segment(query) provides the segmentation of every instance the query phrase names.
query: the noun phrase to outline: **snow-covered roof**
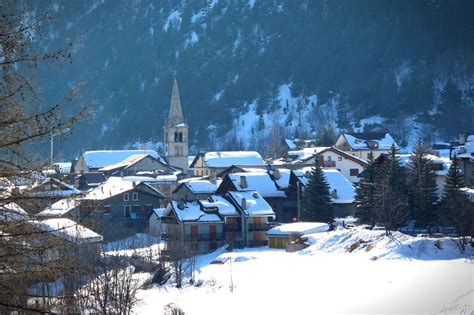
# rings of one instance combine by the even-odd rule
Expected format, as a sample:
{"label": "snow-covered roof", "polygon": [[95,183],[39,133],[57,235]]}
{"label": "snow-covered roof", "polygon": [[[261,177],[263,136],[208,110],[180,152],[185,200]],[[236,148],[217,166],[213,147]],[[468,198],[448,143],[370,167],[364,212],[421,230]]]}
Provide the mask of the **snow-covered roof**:
{"label": "snow-covered roof", "polygon": [[0,206],[0,221],[12,221],[27,220],[29,217],[27,212],[17,204],[13,202],[9,202]]}
{"label": "snow-covered roof", "polygon": [[157,152],[153,150],[102,150],[100,151],[87,151],[83,153],[84,160],[89,168],[102,168],[111,165],[116,164],[124,160],[133,155],[147,154],[157,159],[160,158]]}
{"label": "snow-covered roof", "polygon": [[215,213],[208,213],[202,210],[200,203],[196,201],[188,202],[182,202],[183,207],[180,210],[178,201],[171,201],[174,211],[179,221],[183,222],[187,221],[200,222],[222,222],[222,219]]}
{"label": "snow-covered roof", "polygon": [[[289,185],[289,183],[291,171],[290,169],[286,169],[280,168],[276,173],[274,170],[273,173],[273,178],[278,185],[281,189],[286,189]],[[278,171],[279,175],[279,178],[276,178],[276,175]]]}
{"label": "snow-covered roof", "polygon": [[285,141],[289,149],[293,150],[299,147],[304,146],[302,147],[310,146],[315,143],[315,139],[285,139]]}
{"label": "snow-covered roof", "polygon": [[[452,150],[452,157],[455,153],[457,156],[457,158],[466,158],[473,159],[474,161],[474,141],[469,141],[464,144]],[[474,136],[470,136],[469,135],[468,140],[470,139]]]}
{"label": "snow-covered roof", "polygon": [[290,151],[288,151],[288,156],[294,157],[294,161],[300,161],[305,160],[310,158],[316,154],[329,148],[330,147],[310,147],[308,148],[304,148],[300,150]]}
{"label": "snow-covered roof", "polygon": [[[240,207],[244,212],[245,215],[250,216],[274,216],[275,214],[273,210],[269,204],[265,200],[257,191],[231,191],[227,193],[231,196],[231,197]],[[242,202],[245,197],[245,209],[242,209]]]}
{"label": "snow-covered roof", "polygon": [[158,218],[160,218],[164,215],[166,208],[155,208],[154,207],[153,212]]}
{"label": "snow-covered roof", "polygon": [[272,229],[268,230],[266,234],[269,236],[290,236],[294,234],[304,235],[307,234],[320,232],[324,232],[329,230],[329,226],[327,223],[313,222],[296,222],[294,223],[289,223],[274,227]]}
{"label": "snow-covered roof", "polygon": [[[283,191],[279,190],[275,183],[267,172],[252,172],[250,173],[236,173],[228,174],[228,176],[232,181],[237,190],[241,191],[254,190],[259,192],[263,197],[287,197]],[[242,186],[241,184],[246,181],[247,185]]]}
{"label": "snow-covered roof", "polygon": [[38,214],[39,216],[58,217],[62,216],[66,214],[70,211],[80,206],[81,199],[79,198],[65,198],[67,199],[62,199],[54,203],[43,210],[43,211]]}
{"label": "snow-covered roof", "polygon": [[355,199],[355,187],[342,173],[337,170],[331,169],[324,169],[323,172],[329,184],[331,192],[336,191],[336,196],[332,195],[332,202],[337,203],[353,203]]}
{"label": "snow-covered roof", "polygon": [[[331,198],[333,203],[350,203],[354,202],[355,198],[355,188],[353,184],[343,175],[338,170],[332,169],[322,169],[330,188],[330,192],[336,189],[336,198],[333,197]],[[307,167],[293,171],[303,185],[307,186],[309,181],[307,175],[312,171],[312,167]]]}
{"label": "snow-covered roof", "polygon": [[53,219],[49,219],[41,221],[32,221],[32,224],[38,228],[44,231],[49,232],[54,235],[67,240],[74,243],[80,244],[101,242],[103,239],[103,237],[97,233],[69,219],[65,218],[57,218]]}
{"label": "snow-covered roof", "polygon": [[83,199],[94,200],[102,200],[122,193],[131,190],[136,186],[140,184],[144,185],[155,191],[159,194],[161,194],[160,192],[145,182],[140,181],[126,180],[120,177],[110,177],[107,181],[92,190],[85,195]]}
{"label": "snow-covered roof", "polygon": [[218,195],[211,195],[209,200],[201,200],[200,202],[204,207],[209,208],[217,208],[218,211],[220,215],[225,216],[234,216],[239,214],[234,206],[226,199],[222,196]]}
{"label": "snow-covered roof", "polygon": [[[436,156],[431,154],[427,154],[426,157],[428,159],[428,163],[432,165],[442,165],[442,169],[440,170],[435,170],[434,173],[439,176],[442,176],[447,175],[451,162],[448,158],[444,158]],[[412,154],[398,154],[397,157],[403,167],[409,167],[411,163],[410,156],[412,156]]]}
{"label": "snow-covered roof", "polygon": [[93,200],[102,200],[119,194],[133,189],[136,182],[132,181],[124,180],[119,177],[110,177],[108,180],[85,195],[84,199]]}
{"label": "snow-covered roof", "polygon": [[473,188],[469,188],[465,187],[467,188],[461,188],[461,190],[465,191],[465,192],[468,196],[468,197],[471,202],[474,202],[474,190]]}
{"label": "snow-covered roof", "polygon": [[255,151],[213,151],[201,154],[202,159],[207,167],[228,167],[234,165],[242,166],[261,165],[266,165],[263,159],[259,153]]}
{"label": "snow-covered roof", "polygon": [[134,154],[117,163],[103,167],[99,170],[104,172],[112,170],[121,168],[125,168],[141,160],[147,156],[149,155],[145,154]]}
{"label": "snow-covered roof", "polygon": [[[348,145],[354,150],[389,150],[394,143],[396,147],[398,147],[396,143],[389,133],[344,133],[343,135],[346,140]],[[369,142],[373,142],[377,145],[371,147],[369,146]]]}
{"label": "snow-covered roof", "polygon": [[216,183],[214,183],[208,180],[191,180],[187,182],[186,181],[185,186],[193,193],[199,194],[208,193],[215,193],[221,181],[222,180],[216,181]]}

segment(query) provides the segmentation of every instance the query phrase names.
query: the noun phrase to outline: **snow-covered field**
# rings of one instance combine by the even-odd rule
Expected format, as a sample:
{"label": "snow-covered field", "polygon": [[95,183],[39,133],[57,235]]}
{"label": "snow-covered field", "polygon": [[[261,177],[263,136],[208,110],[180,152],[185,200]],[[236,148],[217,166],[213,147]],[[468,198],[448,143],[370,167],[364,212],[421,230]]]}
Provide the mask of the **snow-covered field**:
{"label": "snow-covered field", "polygon": [[[186,314],[327,314],[331,313],[346,314],[408,314],[473,314],[474,286],[472,248],[468,247],[466,253],[461,255],[453,239],[429,239],[415,238],[396,233],[390,238],[384,236],[383,231],[351,230],[341,230],[313,234],[308,236],[311,246],[299,252],[293,253],[263,247],[235,251],[230,253],[223,249],[198,257],[195,286],[188,285],[181,289],[176,289],[170,284],[139,291],[141,303],[134,311],[138,314],[161,314],[165,305],[171,303],[178,305]],[[224,262],[220,264],[210,263],[214,261]]]}

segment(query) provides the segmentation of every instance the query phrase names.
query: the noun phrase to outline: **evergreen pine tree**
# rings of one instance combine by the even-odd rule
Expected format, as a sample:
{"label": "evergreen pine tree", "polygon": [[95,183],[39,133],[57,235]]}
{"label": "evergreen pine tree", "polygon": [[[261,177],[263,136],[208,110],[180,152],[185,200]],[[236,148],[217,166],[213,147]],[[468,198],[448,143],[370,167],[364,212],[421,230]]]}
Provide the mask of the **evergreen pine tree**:
{"label": "evergreen pine tree", "polygon": [[397,151],[395,145],[392,145],[391,151],[386,162],[384,173],[384,177],[382,183],[381,196],[378,209],[379,212],[378,217],[383,223],[386,229],[386,234],[390,235],[391,231],[402,226],[406,223],[410,216],[406,188],[405,172],[396,155]]}
{"label": "evergreen pine tree", "polygon": [[331,203],[330,188],[322,169],[317,159],[315,159],[315,164],[309,176],[308,184],[304,191],[301,206],[301,216],[303,221],[327,222],[330,223],[334,218],[333,208]]}
{"label": "evergreen pine tree", "polygon": [[413,150],[413,153],[410,157],[410,162],[408,171],[407,186],[409,190],[409,204],[412,211],[412,217],[416,220],[417,226],[424,227],[429,226],[435,221],[435,205],[438,199],[436,192],[437,190],[435,175],[429,164],[429,160],[427,156],[430,152],[429,146],[420,138],[419,138]]}
{"label": "evergreen pine tree", "polygon": [[467,242],[467,237],[473,234],[474,206],[469,200],[466,193],[462,189],[464,186],[462,175],[459,168],[457,157],[455,155],[448,172],[445,186],[444,187],[442,199],[440,203],[438,216],[442,224],[455,227],[461,237],[459,244],[462,251],[463,251]]}
{"label": "evergreen pine tree", "polygon": [[369,163],[366,169],[362,172],[360,180],[356,188],[356,207],[355,216],[359,221],[361,223],[374,225],[377,220],[376,211],[377,203],[380,187],[381,174],[375,163],[372,152],[368,156]]}

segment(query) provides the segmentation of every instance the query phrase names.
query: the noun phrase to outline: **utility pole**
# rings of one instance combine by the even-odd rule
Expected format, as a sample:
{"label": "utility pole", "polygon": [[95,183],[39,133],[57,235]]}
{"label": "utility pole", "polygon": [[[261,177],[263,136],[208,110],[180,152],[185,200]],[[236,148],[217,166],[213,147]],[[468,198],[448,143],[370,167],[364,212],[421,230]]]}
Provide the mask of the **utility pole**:
{"label": "utility pole", "polygon": [[301,221],[300,204],[300,183],[298,179],[297,182],[297,221],[299,222]]}
{"label": "utility pole", "polygon": [[71,130],[70,128],[66,128],[62,130],[60,130],[56,132],[51,131],[50,136],[50,162],[51,166],[53,165],[54,161],[54,150],[53,137],[59,135],[60,135]]}

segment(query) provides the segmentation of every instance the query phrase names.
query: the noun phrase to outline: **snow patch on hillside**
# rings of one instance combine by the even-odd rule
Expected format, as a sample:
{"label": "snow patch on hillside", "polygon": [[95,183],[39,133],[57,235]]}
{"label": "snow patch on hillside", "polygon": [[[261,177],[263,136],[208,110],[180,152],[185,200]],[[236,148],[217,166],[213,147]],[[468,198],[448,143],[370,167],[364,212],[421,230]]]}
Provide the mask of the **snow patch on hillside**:
{"label": "snow patch on hillside", "polygon": [[199,37],[197,33],[194,31],[192,31],[189,36],[190,37],[186,38],[184,45],[184,48],[189,47],[187,46],[192,46],[198,42],[199,41]]}
{"label": "snow patch on hillside", "polygon": [[176,29],[179,30],[182,20],[181,16],[181,12],[179,10],[175,10],[174,12],[173,10],[167,18],[165,23],[163,27],[164,32],[168,32],[168,29],[171,27]]}

